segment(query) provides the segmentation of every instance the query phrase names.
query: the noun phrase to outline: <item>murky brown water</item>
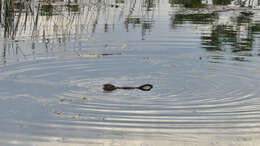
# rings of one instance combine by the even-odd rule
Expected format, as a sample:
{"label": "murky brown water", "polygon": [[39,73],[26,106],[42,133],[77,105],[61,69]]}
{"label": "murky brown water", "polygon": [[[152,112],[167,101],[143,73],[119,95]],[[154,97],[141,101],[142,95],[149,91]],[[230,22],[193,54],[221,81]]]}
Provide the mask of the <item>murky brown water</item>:
{"label": "murky brown water", "polygon": [[[249,8],[245,7],[223,6],[202,5],[199,3],[185,4],[186,8],[179,4],[167,0],[157,1],[141,1],[129,0],[118,2],[98,1],[59,2],[48,4],[41,3],[38,10],[38,2],[26,4],[21,9],[17,6],[14,20],[8,23],[8,27],[1,27],[0,87],[0,145],[22,145],[26,146],[65,145],[99,145],[114,146],[118,145],[145,146],[167,145],[172,146],[257,146],[260,142],[260,89],[259,44],[260,20],[258,7]],[[104,83],[110,83],[120,86],[137,86],[147,83],[153,84],[154,88],[149,92],[144,92],[137,90],[119,90],[109,93],[103,92],[102,87]],[[6,22],[2,17],[0,23]]]}

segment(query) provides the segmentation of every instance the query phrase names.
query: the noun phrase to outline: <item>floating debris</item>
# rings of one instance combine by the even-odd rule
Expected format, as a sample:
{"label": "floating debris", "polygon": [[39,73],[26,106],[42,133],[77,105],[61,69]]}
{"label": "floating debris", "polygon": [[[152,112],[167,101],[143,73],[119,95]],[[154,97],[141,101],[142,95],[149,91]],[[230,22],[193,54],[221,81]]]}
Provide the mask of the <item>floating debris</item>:
{"label": "floating debris", "polygon": [[88,100],[93,100],[95,98],[83,96],[82,99],[85,100],[90,101]]}
{"label": "floating debris", "polygon": [[53,114],[55,115],[59,115],[59,116],[64,114],[65,113],[61,112],[54,111]]}
{"label": "floating debris", "polygon": [[144,60],[151,60],[151,58],[149,57],[143,57]]}
{"label": "floating debris", "polygon": [[81,53],[83,54],[78,54],[78,56],[87,57],[95,57],[108,56],[115,56],[122,55],[122,53],[110,53],[96,54],[90,54],[92,53],[85,54]]}
{"label": "floating debris", "polygon": [[79,119],[81,116],[81,114],[70,114],[62,112],[55,111],[52,113],[56,116],[57,116],[61,117],[66,118]]}
{"label": "floating debris", "polygon": [[72,99],[61,98],[59,101],[62,102],[72,102]]}

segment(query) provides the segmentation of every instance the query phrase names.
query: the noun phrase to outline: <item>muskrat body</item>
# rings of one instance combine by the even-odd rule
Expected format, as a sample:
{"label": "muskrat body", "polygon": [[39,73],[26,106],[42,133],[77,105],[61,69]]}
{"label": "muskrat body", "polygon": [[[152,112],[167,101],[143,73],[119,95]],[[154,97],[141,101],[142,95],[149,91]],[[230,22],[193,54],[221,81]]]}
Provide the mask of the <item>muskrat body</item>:
{"label": "muskrat body", "polygon": [[145,84],[141,86],[137,87],[118,87],[114,85],[110,84],[104,84],[103,86],[103,90],[106,91],[112,91],[118,89],[129,89],[127,90],[132,89],[139,89],[143,91],[149,91],[154,87],[150,84]]}

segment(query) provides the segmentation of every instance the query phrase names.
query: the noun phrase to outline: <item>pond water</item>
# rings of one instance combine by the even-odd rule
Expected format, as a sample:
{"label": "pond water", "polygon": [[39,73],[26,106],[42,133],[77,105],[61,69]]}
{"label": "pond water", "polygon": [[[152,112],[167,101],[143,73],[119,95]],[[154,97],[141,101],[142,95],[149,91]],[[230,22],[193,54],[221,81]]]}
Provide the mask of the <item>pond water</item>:
{"label": "pond water", "polygon": [[[8,15],[9,20],[1,16],[0,63],[0,145],[43,146],[69,145],[141,146],[172,145],[185,146],[257,146],[260,142],[260,75],[260,51],[260,11],[256,5],[252,8],[233,6],[220,6],[206,5],[202,3],[184,4],[166,0],[137,0],[111,1],[96,0],[82,1],[63,2],[59,1],[52,3],[17,3],[13,14]],[[117,90],[113,92],[103,92],[102,84],[110,83],[120,86],[137,86],[147,83],[151,84],[155,87],[149,93],[138,90]]]}

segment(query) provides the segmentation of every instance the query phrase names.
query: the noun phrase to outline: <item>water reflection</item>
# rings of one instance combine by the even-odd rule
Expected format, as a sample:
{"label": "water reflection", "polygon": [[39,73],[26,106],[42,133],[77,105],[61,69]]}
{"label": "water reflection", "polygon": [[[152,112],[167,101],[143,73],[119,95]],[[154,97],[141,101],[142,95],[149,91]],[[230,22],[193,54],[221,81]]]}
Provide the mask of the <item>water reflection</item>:
{"label": "water reflection", "polygon": [[200,0],[192,0],[188,1],[182,0],[169,0],[169,3],[173,6],[177,4],[177,5],[181,5],[187,8],[200,8],[204,5],[202,5],[202,1]]}
{"label": "water reflection", "polygon": [[[126,1],[115,1],[115,2],[96,0],[85,2],[80,1],[56,2],[41,2],[15,1],[16,2],[2,0],[0,3],[10,7],[5,7],[1,6],[1,11],[5,12],[1,14],[1,21],[2,25],[1,30],[1,36],[9,41],[2,43],[3,47],[1,62],[6,63],[6,57],[15,54],[19,56],[28,56],[27,52],[35,55],[35,48],[45,48],[40,50],[41,51],[45,49],[47,54],[51,48],[53,52],[59,48],[67,50],[72,50],[65,45],[73,41],[84,45],[88,41],[79,41],[83,38],[88,38],[96,32],[98,26],[103,25],[103,32],[115,31],[119,24],[124,24],[126,31],[129,32],[133,29],[137,29],[141,28],[141,39],[145,41],[146,35],[151,34],[155,21],[155,15],[160,9],[160,1],[152,0],[146,0],[138,1],[134,0]],[[198,0],[190,1],[168,1],[169,6],[172,8],[171,19],[171,26],[173,29],[188,22],[192,24],[200,24],[202,28],[207,24],[210,31],[206,32],[202,30],[201,35],[201,45],[208,51],[224,51],[228,49],[235,53],[245,51],[247,52],[253,49],[254,42],[257,37],[258,31],[258,19],[257,10],[246,8],[234,8],[229,6],[235,4],[243,6],[247,3],[256,6],[256,2],[243,1],[243,5],[237,1],[226,0],[224,1],[214,1],[208,0],[204,1]],[[80,50],[81,48],[74,45],[73,48]],[[220,7],[216,5],[227,5],[227,7]],[[24,45],[24,39],[28,45]],[[31,49],[27,48],[30,43]],[[16,51],[18,47],[20,51]],[[15,53],[9,53],[10,51]]]}
{"label": "water reflection", "polygon": [[[254,145],[259,144],[260,122],[260,106],[258,96],[260,92],[256,87],[260,86],[259,79],[259,18],[258,10],[247,6],[243,3],[245,7],[233,6],[236,2],[228,0],[223,1],[213,0],[170,1],[166,0],[118,0],[114,1],[104,0],[75,1],[35,2],[28,1],[11,3],[4,3],[13,6],[8,9],[1,9],[1,43],[1,61],[4,65],[0,65],[0,124],[0,144],[7,145],[122,145],[198,145],[202,146],[235,144]],[[154,85],[154,89],[150,92],[130,91],[117,91],[109,93],[104,93],[101,86],[105,83],[112,83],[118,85],[128,85],[132,86],[150,83]]]}
{"label": "water reflection", "polygon": [[[38,2],[18,1],[14,3],[8,1],[2,0],[6,5],[10,5],[10,7],[3,7],[6,12],[0,17],[3,18],[1,30],[1,36],[7,39],[10,47],[4,49],[14,52],[15,48],[13,46],[17,45],[25,52],[35,52],[35,48],[44,48],[38,51],[45,50],[47,51],[49,46],[52,46],[53,52],[59,48],[67,48],[66,44],[73,41],[83,44],[81,40],[87,38],[83,43],[87,43],[87,39],[96,32],[99,26],[103,24],[103,31],[106,32],[113,31],[118,24],[125,24],[126,31],[129,31],[129,25],[136,27],[141,28],[141,38],[145,40],[145,35],[151,31],[154,22],[153,18],[158,2],[154,0],[130,1],[117,1],[113,2],[107,1],[96,0],[84,2],[80,1],[57,2]],[[10,51],[3,51],[2,60],[8,56],[13,56],[10,54],[5,54]],[[27,43],[31,43],[31,49],[24,45],[24,39]],[[74,46],[72,47],[80,49],[79,47]],[[19,52],[18,55],[22,55]],[[60,47],[53,47],[58,46]]]}
{"label": "water reflection", "polygon": [[[188,23],[195,24],[195,25],[199,24],[201,28],[201,44],[203,48],[207,51],[212,52],[225,52],[225,54],[231,54],[241,56],[257,56],[258,50],[259,45],[254,42],[258,42],[259,31],[258,28],[259,17],[257,14],[258,10],[246,9],[236,9],[222,8],[224,7],[218,8],[219,7],[211,8],[200,8],[200,6],[191,6],[192,9],[195,7],[200,9],[196,9],[188,10],[186,9],[179,11],[171,16],[171,25],[173,29],[178,29],[178,26]],[[230,4],[230,2],[225,2],[224,4]],[[244,58],[243,59],[238,61],[248,60]],[[235,58],[242,58],[240,57],[233,57]],[[216,4],[220,4],[217,1]],[[186,6],[189,8],[190,6]],[[231,59],[234,60],[238,59]]]}
{"label": "water reflection", "polygon": [[253,50],[258,45],[253,43],[257,41],[256,40],[259,32],[260,31],[256,29],[255,30],[256,26],[253,22],[252,17],[253,19],[253,13],[243,13],[241,11],[237,17],[233,17],[229,23],[230,23],[231,21],[232,25],[228,24],[219,24],[213,25],[211,31],[203,34],[201,38],[201,43],[207,51],[221,51],[230,52],[236,55],[243,56],[254,56],[258,54],[258,53]]}

